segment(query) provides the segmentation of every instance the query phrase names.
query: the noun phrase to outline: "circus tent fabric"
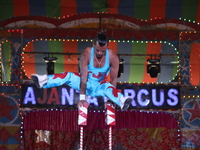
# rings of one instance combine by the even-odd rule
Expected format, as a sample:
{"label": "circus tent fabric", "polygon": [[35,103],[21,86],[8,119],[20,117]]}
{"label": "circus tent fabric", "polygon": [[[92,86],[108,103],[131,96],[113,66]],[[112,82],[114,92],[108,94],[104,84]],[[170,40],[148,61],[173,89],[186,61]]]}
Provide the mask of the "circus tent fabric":
{"label": "circus tent fabric", "polygon": [[61,18],[72,14],[103,12],[106,12],[125,15],[141,19],[145,19],[147,20],[157,18],[173,18],[177,19],[181,18],[186,19],[193,21],[200,22],[200,5],[199,0],[193,0],[192,2],[189,0],[161,0],[163,1],[157,0],[147,0],[143,1],[139,0],[107,0],[89,0],[85,1],[79,0],[57,0],[59,1],[51,0],[7,0],[5,1],[0,1],[1,16],[0,17],[1,20],[16,16],[29,16],[27,15],[36,16],[61,17]]}
{"label": "circus tent fabric", "polygon": [[[87,46],[91,46],[91,41],[85,41],[92,39],[96,33],[103,27],[108,28],[107,32],[110,39],[110,48],[114,49],[118,54],[122,54],[126,53],[135,56],[124,56],[126,73],[122,74],[118,81],[137,82],[167,82],[174,77],[179,69],[179,79],[182,89],[181,98],[183,107],[177,115],[180,124],[179,128],[181,133],[180,140],[182,149],[200,148],[200,144],[199,119],[200,101],[199,97],[200,93],[200,76],[199,69],[200,63],[199,59],[200,53],[200,32],[200,25],[200,0],[133,0],[89,0],[85,1],[81,0],[0,0],[0,38],[1,66],[4,70],[4,79],[11,82],[2,82],[0,90],[3,98],[5,97],[0,105],[0,115],[0,124],[6,127],[0,126],[0,149],[20,149],[21,137],[20,130],[22,115],[14,111],[20,111],[20,87],[19,83],[22,79],[21,74],[29,77],[32,72],[43,73],[46,71],[46,65],[43,60],[44,54],[35,54],[29,53],[41,51],[43,53],[56,51],[62,53],[77,53],[76,55],[55,55],[59,58],[55,65],[55,72],[67,71],[78,72],[78,54]],[[146,71],[146,63],[147,55],[153,53],[158,54],[162,54],[161,67],[161,74],[156,78],[150,78]],[[24,40],[23,52],[21,53],[19,38]],[[129,32],[116,29],[123,29],[125,26]],[[85,21],[92,21],[97,22],[85,24]],[[100,21],[110,21],[108,25]],[[181,57],[177,58],[177,48]],[[81,20],[84,23],[80,25],[77,20]],[[179,68],[177,66],[177,60],[179,60]],[[69,39],[67,42],[62,39]],[[88,15],[92,18],[88,20]],[[82,28],[85,30],[76,30]],[[10,104],[10,99],[13,100]]]}

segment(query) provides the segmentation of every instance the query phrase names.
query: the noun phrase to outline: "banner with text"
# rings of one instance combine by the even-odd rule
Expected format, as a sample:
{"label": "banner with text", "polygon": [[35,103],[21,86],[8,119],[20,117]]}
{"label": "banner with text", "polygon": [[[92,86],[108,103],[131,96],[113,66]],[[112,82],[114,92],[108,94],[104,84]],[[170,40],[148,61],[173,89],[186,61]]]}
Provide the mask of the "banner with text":
{"label": "banner with text", "polygon": [[[179,109],[181,104],[180,95],[180,86],[176,85],[146,85],[126,84],[118,84],[116,88],[120,89],[124,96],[130,96],[133,100],[129,108],[130,109]],[[22,84],[21,101],[21,107],[24,108],[77,108],[77,103],[79,100],[79,91],[73,89],[66,85],[59,86],[54,88],[42,89],[37,88],[34,84]],[[87,101],[90,103],[89,108],[92,109],[104,109],[104,103],[109,99],[105,97],[92,97],[88,96]],[[117,108],[121,108],[118,105]]]}

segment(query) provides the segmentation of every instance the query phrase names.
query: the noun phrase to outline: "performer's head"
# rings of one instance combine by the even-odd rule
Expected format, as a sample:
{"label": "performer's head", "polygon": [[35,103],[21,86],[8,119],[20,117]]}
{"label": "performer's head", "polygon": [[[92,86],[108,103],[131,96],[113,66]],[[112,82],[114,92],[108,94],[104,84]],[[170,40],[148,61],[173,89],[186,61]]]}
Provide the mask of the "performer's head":
{"label": "performer's head", "polygon": [[105,56],[105,52],[108,46],[108,40],[109,42],[107,35],[103,32],[99,33],[98,32],[95,38],[94,37],[93,45],[95,49],[95,54],[97,58],[102,58],[103,56],[104,54]]}
{"label": "performer's head", "polygon": [[108,45],[108,38],[106,34],[104,33],[106,32],[99,32],[101,33],[97,33],[96,37],[94,39],[94,43],[95,45],[97,41],[98,43],[101,47],[106,45],[107,43]]}

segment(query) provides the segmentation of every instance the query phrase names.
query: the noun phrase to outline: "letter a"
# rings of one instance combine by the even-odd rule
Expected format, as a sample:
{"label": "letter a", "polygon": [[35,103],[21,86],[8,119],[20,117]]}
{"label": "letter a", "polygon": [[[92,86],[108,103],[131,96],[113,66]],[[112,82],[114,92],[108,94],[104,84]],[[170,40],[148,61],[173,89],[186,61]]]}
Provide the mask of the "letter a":
{"label": "letter a", "polygon": [[24,104],[28,104],[26,103],[31,102],[33,105],[36,104],[36,101],[34,93],[33,87],[28,87],[27,90],[24,100]]}

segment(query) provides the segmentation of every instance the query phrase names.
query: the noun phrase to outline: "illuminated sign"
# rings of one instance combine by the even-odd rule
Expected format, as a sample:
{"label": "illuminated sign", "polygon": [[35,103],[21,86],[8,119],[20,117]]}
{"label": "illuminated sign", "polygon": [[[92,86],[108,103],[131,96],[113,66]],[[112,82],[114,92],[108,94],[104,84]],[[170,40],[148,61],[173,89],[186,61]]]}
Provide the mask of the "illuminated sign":
{"label": "illuminated sign", "polygon": [[[121,90],[121,91],[125,96],[129,96],[134,99],[131,104],[130,109],[180,109],[180,87],[175,85],[147,85],[123,84],[118,84],[117,88]],[[79,100],[79,91],[73,89],[66,85],[61,86],[53,88],[43,89],[39,89],[34,85],[32,84],[22,85],[21,102],[21,107],[36,108],[77,108],[77,103]],[[104,104],[108,99],[105,97],[98,97],[96,98],[88,96],[87,100],[90,104],[89,108],[94,109],[104,109]]]}

